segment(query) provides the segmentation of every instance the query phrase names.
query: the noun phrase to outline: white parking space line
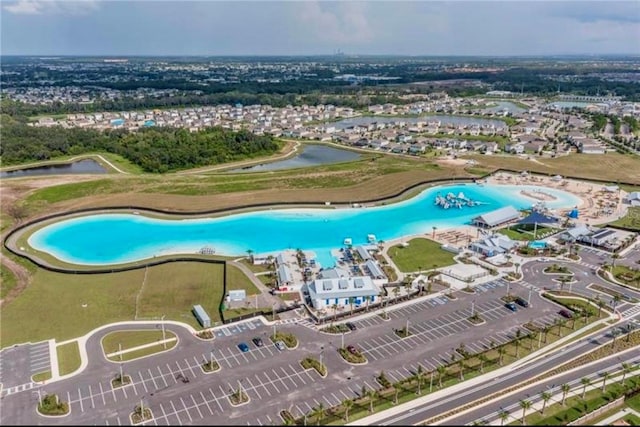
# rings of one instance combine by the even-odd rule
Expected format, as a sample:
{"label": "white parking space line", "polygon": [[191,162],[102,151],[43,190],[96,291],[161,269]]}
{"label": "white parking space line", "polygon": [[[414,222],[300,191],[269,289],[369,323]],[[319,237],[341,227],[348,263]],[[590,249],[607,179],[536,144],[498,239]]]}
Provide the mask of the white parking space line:
{"label": "white parking space line", "polygon": [[82,389],[78,388],[78,393],[79,401],[81,409],[81,412],[84,412],[84,409],[82,399],[81,390]]}
{"label": "white parking space line", "polygon": [[148,369],[148,372],[156,390],[158,389],[158,386],[153,375],[154,374],[152,374],[150,369]]}
{"label": "white parking space line", "polygon": [[258,391],[256,386],[254,386],[254,385],[248,377],[247,376],[246,380],[249,384],[251,386],[251,390],[255,392],[258,397],[258,399],[262,399],[262,397],[260,393]]}
{"label": "white parking space line", "polygon": [[[189,361],[185,358],[185,363],[187,366],[187,367],[191,373],[192,377],[195,378],[197,376],[192,367]],[[197,360],[196,363],[197,365]]]}
{"label": "white parking space line", "polygon": [[164,373],[161,370],[159,366],[157,366],[158,371],[160,375],[160,377],[163,381],[165,385],[165,387],[168,387],[168,384],[164,377]]}
{"label": "white parking space line", "polygon": [[[233,352],[230,348],[227,348],[228,351],[233,358],[239,366],[241,363]],[[231,365],[230,366],[231,368]]]}
{"label": "white parking space line", "polygon": [[179,424],[181,425],[183,424],[181,419],[179,415],[178,416],[178,412],[176,409],[174,404],[172,400],[168,401],[170,402],[173,409],[173,415],[175,415],[177,419]]}
{"label": "white parking space line", "polygon": [[[255,361],[256,360],[257,362],[258,358],[255,354],[255,351],[254,350],[250,350],[248,353],[252,355]],[[263,354],[261,353],[260,353],[261,355]]]}
{"label": "white parking space line", "polygon": [[281,383],[286,389],[288,392],[289,390],[289,388],[283,380],[276,372],[273,368],[272,371],[273,373]]}
{"label": "white parking space line", "polygon": [[207,407],[210,413],[210,415],[214,415],[213,411],[210,406],[202,391],[199,391],[200,395],[203,400],[203,401]]}
{"label": "white parking space line", "polygon": [[[218,406],[221,412],[225,411],[224,410],[220,403],[219,403],[218,399],[213,392],[211,388],[209,388],[209,391],[212,396],[213,400]],[[224,394],[223,395],[224,397]]]}
{"label": "white parking space line", "polygon": [[307,378],[312,382],[315,382],[315,380],[310,374],[308,370],[306,370],[301,373],[298,373],[299,376],[303,375],[301,374],[306,374]]}
{"label": "white parking space line", "polygon": [[[273,386],[276,390],[277,393],[280,393],[280,391],[277,386],[276,387],[275,381],[271,381],[271,380],[267,374],[263,372],[263,373],[267,379],[267,384],[269,384]],[[276,379],[277,381],[277,378]]]}
{"label": "white parking space line", "polygon": [[199,405],[196,401],[192,394],[190,394],[190,396],[194,404],[194,406],[198,412],[200,416],[200,418],[204,418],[204,417],[200,409],[199,410]]}
{"label": "white parking space line", "polygon": [[255,375],[255,379],[258,384],[263,388],[264,392],[265,392],[269,395],[267,396],[271,396],[271,393],[264,383],[261,381],[257,375]]}
{"label": "white parking space line", "polygon": [[145,381],[141,374],[141,372],[138,372],[140,378],[140,382],[143,386],[145,390],[146,393],[148,393],[148,389],[145,383]]}
{"label": "white parking space line", "polygon": [[103,401],[103,405],[105,405],[106,407],[105,393],[102,386],[102,383],[99,383],[100,390],[100,394]]}
{"label": "white parking space line", "polygon": [[133,377],[132,380],[131,385],[133,389],[135,395],[137,396],[138,394],[136,386],[136,384],[133,380]]}
{"label": "white parking space line", "polygon": [[119,417],[117,417],[118,425],[121,426],[122,425],[121,421]]}
{"label": "white parking space line", "polygon": [[89,389],[89,393],[91,401],[91,408],[95,408],[95,404],[94,402],[92,390],[90,385],[88,385]]}
{"label": "white parking space line", "polygon": [[174,383],[177,383],[176,375],[174,375],[174,373],[172,369],[169,365],[168,362],[166,365],[169,372],[169,374],[168,374],[174,381]]}
{"label": "white parking space line", "polygon": [[167,423],[167,425],[170,425],[170,423],[168,419],[168,417],[161,403],[159,405],[161,410],[163,414],[163,417]]}
{"label": "white parking space line", "polygon": [[122,391],[126,399],[127,397],[128,399],[128,396],[126,392],[126,388],[128,387],[125,386],[117,388]]}
{"label": "white parking space line", "polygon": [[67,403],[68,401],[70,406],[72,402],[71,399],[70,394],[71,393],[67,392]]}
{"label": "white parking space line", "polygon": [[285,371],[283,367],[280,367],[280,368],[284,374],[286,378],[290,380],[294,387],[295,388],[299,387],[289,374]]}
{"label": "white parking space line", "polygon": [[[175,361],[175,363],[178,369],[179,375],[180,373],[183,377],[184,375],[184,373],[182,368],[178,362],[179,361]],[[174,376],[175,378],[175,375]]]}

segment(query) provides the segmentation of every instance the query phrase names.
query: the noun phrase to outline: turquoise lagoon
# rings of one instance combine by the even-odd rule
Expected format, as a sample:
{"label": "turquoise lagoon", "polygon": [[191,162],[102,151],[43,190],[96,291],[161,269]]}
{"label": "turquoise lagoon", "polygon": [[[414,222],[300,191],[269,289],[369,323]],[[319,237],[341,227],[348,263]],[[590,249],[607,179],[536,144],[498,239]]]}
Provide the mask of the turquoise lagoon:
{"label": "turquoise lagoon", "polygon": [[[571,208],[580,204],[580,199],[565,191],[534,186],[458,184],[429,188],[412,198],[396,203],[373,207],[341,208],[310,208],[268,209],[246,213],[237,213],[213,218],[181,219],[172,220],[149,218],[142,215],[114,213],[90,215],[62,220],[44,227],[31,235],[28,241],[33,248],[50,254],[64,262],[86,265],[106,265],[133,262],[169,254],[194,254],[204,247],[213,247],[218,255],[244,256],[250,249],[254,254],[269,253],[287,249],[299,249],[315,251],[319,263],[326,268],[334,265],[331,250],[343,246],[344,238],[351,238],[354,245],[367,243],[367,234],[375,234],[378,240],[387,241],[417,234],[430,234],[435,226],[439,230],[468,224],[473,217],[509,205],[519,209],[531,207],[537,200],[521,195],[520,190],[540,190],[557,197],[554,201],[545,203],[550,208]],[[470,207],[444,209],[434,204],[436,195],[446,196],[450,192],[457,195],[462,191],[466,197],[483,204]]]}

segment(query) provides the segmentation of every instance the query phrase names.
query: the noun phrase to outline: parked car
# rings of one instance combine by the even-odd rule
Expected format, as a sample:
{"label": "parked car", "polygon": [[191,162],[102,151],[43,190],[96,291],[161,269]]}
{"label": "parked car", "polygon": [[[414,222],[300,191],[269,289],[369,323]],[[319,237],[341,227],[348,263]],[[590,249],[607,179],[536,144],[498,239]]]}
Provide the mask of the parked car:
{"label": "parked car", "polygon": [[573,318],[573,314],[569,311],[565,309],[563,309],[559,311],[559,313],[561,316],[566,318],[569,319]]}
{"label": "parked car", "polygon": [[357,329],[356,325],[354,323],[350,322],[346,322],[346,326],[350,329],[349,330],[353,331]]}
{"label": "parked car", "polygon": [[249,351],[249,347],[246,343],[242,342],[238,344],[238,348],[243,352],[247,352]]}
{"label": "parked car", "polygon": [[254,344],[258,347],[262,347],[264,345],[262,339],[259,337],[254,337],[252,340]]}
{"label": "parked car", "polygon": [[514,312],[518,311],[517,310],[517,307],[515,303],[511,302],[505,304],[505,307]]}
{"label": "parked car", "polygon": [[359,353],[358,352],[354,345],[349,345],[348,344],[347,349],[350,353],[355,355],[355,354]]}
{"label": "parked car", "polygon": [[276,348],[281,351],[284,351],[286,348],[286,346],[284,342],[282,341],[276,341],[275,344]]}
{"label": "parked car", "polygon": [[517,304],[525,308],[529,307],[529,303],[523,298],[519,297],[517,297],[515,301]]}

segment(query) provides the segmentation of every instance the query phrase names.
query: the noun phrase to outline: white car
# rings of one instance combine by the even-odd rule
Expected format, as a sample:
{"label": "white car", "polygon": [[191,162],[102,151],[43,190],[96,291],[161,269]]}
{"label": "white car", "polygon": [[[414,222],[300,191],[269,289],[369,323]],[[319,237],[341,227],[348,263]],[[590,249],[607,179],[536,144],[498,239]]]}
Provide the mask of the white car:
{"label": "white car", "polygon": [[275,344],[276,348],[281,351],[282,351],[286,350],[286,346],[284,342],[282,341],[276,341]]}

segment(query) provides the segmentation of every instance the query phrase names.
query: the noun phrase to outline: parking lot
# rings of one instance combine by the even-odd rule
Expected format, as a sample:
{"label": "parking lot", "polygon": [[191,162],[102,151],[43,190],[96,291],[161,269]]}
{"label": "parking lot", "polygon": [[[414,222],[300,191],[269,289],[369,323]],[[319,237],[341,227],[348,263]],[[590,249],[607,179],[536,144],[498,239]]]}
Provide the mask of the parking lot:
{"label": "parking lot", "polygon": [[0,351],[0,384],[2,384],[2,395],[6,395],[30,389],[35,387],[30,378],[35,374],[51,370],[49,342],[45,341],[39,343],[18,345],[6,348]]}
{"label": "parking lot", "polygon": [[[278,412],[286,408],[295,416],[302,416],[321,403],[326,407],[336,405],[348,398],[361,396],[363,391],[380,388],[374,377],[382,370],[391,381],[398,381],[414,375],[420,365],[428,371],[450,362],[453,349],[463,342],[468,351],[474,353],[514,338],[517,329],[529,321],[552,324],[559,308],[535,294],[531,309],[519,307],[516,313],[506,308],[500,298],[506,294],[506,282],[497,280],[478,287],[476,293],[456,292],[453,300],[443,296],[430,296],[385,308],[391,320],[385,321],[374,311],[352,322],[356,325],[356,330],[343,334],[327,334],[297,323],[280,323],[277,328],[294,333],[300,342],[297,349],[280,351],[269,339],[272,328],[261,321],[253,320],[217,329],[215,340],[184,342],[181,348],[144,359],[122,363],[123,374],[131,377],[132,383],[122,388],[112,389],[110,380],[119,373],[120,363],[95,364],[94,372],[86,371],[72,380],[53,383],[42,387],[42,393],[55,393],[69,403],[72,411],[69,422],[80,424],[102,424],[111,425],[130,424],[129,416],[135,405],[142,404],[153,412],[154,420],[146,424],[195,424],[212,423],[229,425],[282,423]],[[336,351],[343,345],[354,345],[363,351],[369,361],[361,366],[348,365]],[[299,363],[306,356],[322,358],[329,370],[328,378],[321,378],[314,369],[305,370]],[[228,396],[240,386],[249,397],[250,402],[238,408],[232,406]],[[222,369],[215,373],[204,373],[201,366],[213,357]],[[527,298],[529,289],[519,284],[510,284],[510,294]],[[487,323],[480,326],[473,325],[468,319],[472,312],[472,307]],[[401,338],[392,331],[405,326],[408,319],[411,336]],[[256,336],[265,343],[258,347],[253,341]],[[247,343],[247,352],[239,348],[239,343]]]}

